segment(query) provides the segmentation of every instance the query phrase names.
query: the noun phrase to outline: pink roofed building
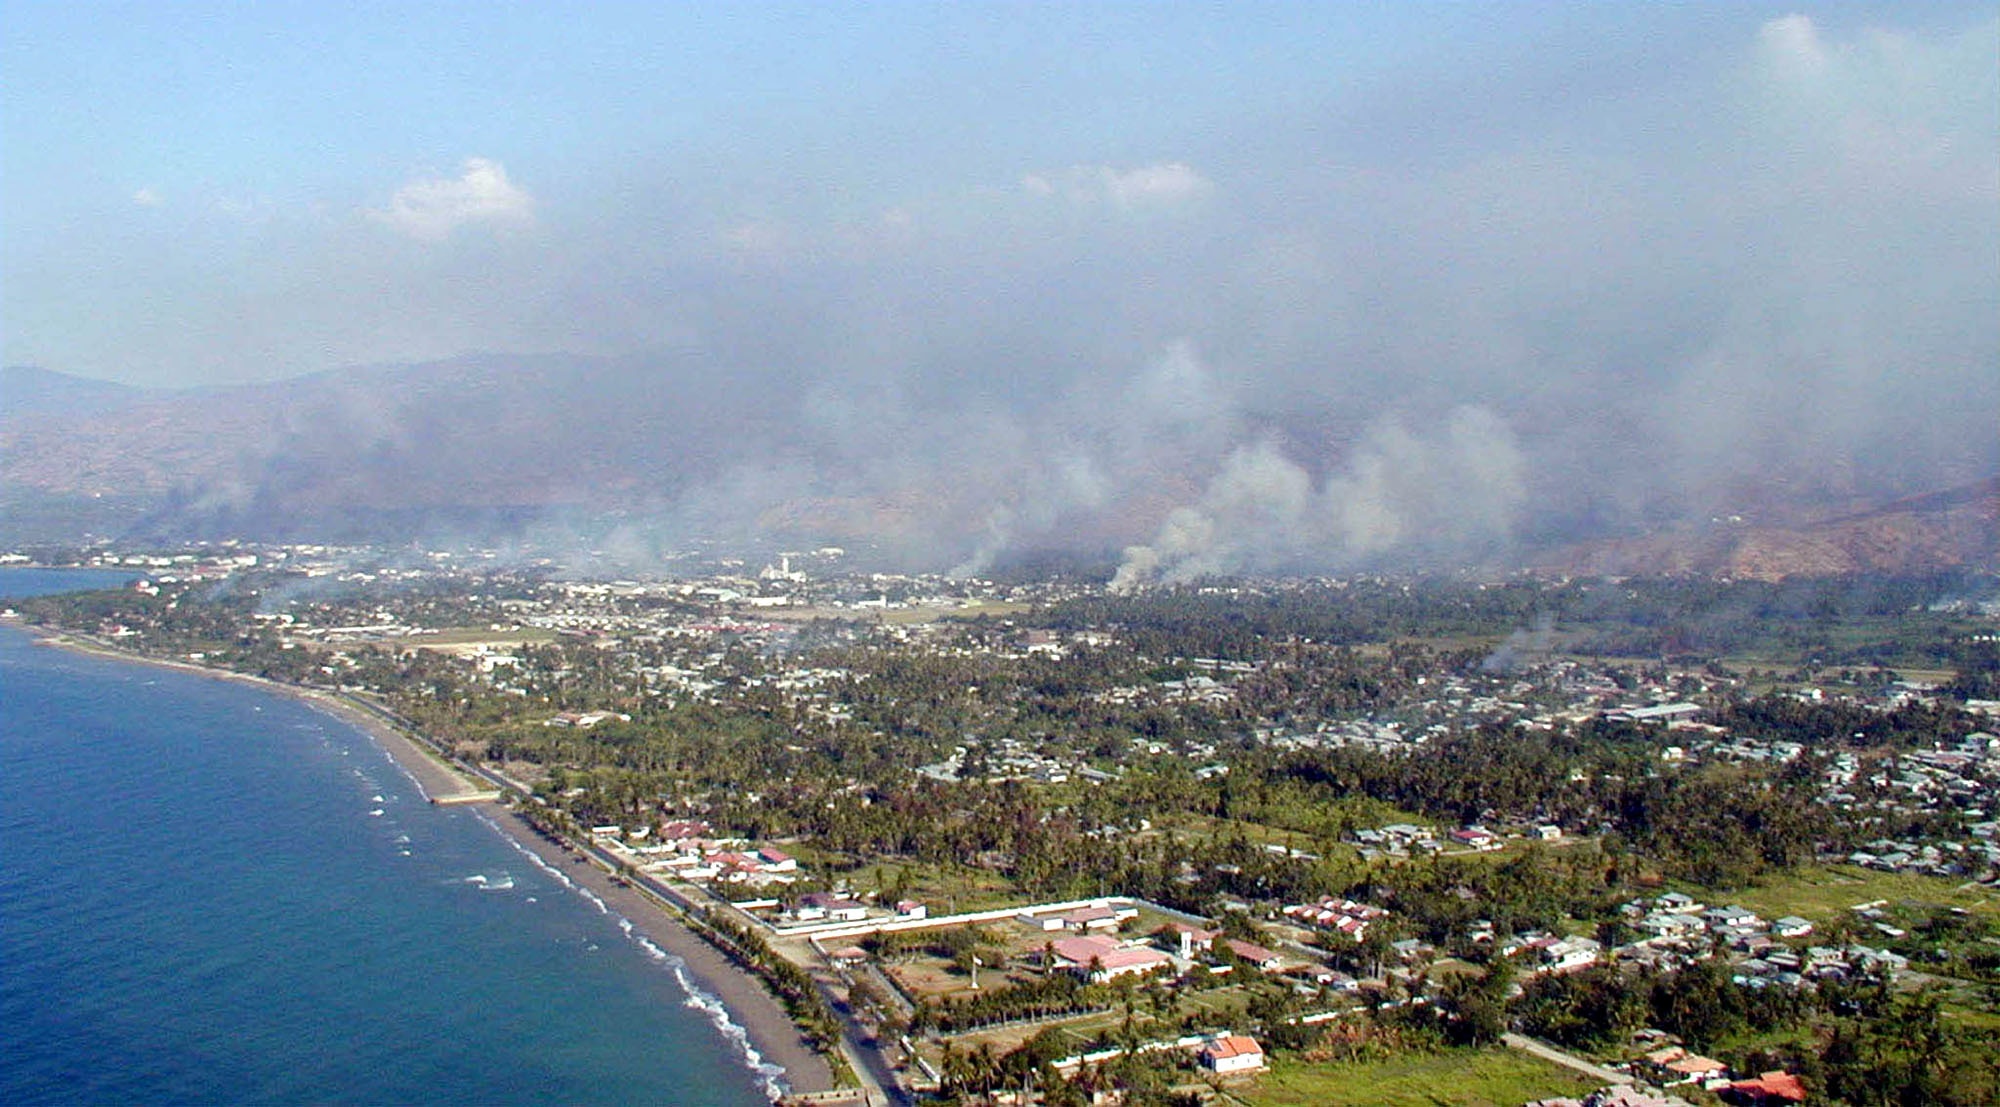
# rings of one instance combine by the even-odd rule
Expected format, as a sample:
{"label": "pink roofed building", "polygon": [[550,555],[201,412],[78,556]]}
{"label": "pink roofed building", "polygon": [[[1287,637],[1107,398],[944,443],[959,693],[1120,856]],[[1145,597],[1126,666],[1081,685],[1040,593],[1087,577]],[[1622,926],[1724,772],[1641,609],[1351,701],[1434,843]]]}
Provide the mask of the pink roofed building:
{"label": "pink roofed building", "polygon": [[1224,944],[1227,949],[1238,957],[1267,973],[1280,971],[1282,966],[1279,955],[1273,951],[1250,942],[1234,939],[1225,939]]}
{"label": "pink roofed building", "polygon": [[1059,939],[1051,944],[1055,958],[1055,967],[1084,977],[1093,983],[1100,983],[1126,975],[1140,975],[1172,966],[1172,960],[1159,951],[1145,946],[1129,946],[1115,939],[1097,935]]}

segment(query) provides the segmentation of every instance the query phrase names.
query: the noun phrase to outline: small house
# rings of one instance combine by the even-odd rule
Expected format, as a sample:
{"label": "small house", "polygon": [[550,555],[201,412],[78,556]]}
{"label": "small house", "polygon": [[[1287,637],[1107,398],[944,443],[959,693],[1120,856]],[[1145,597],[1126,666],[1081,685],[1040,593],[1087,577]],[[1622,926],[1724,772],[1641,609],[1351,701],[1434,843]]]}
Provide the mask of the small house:
{"label": "small house", "polygon": [[1200,1052],[1200,1065],[1219,1075],[1260,1071],[1265,1067],[1265,1057],[1260,1045],[1253,1038],[1243,1035],[1224,1035],[1203,1046]]}

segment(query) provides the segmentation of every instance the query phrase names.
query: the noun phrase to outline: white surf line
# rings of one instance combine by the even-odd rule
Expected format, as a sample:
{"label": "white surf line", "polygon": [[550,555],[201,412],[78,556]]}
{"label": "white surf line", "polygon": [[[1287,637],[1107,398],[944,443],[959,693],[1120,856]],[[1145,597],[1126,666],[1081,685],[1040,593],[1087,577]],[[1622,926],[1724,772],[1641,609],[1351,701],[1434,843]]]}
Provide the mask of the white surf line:
{"label": "white surf line", "polygon": [[787,1071],[783,1067],[766,1060],[750,1041],[746,1029],[733,1021],[727,1008],[718,997],[701,988],[687,972],[685,960],[660,949],[628,920],[621,916],[618,920],[621,930],[656,962],[666,968],[686,995],[685,1006],[703,1013],[714,1028],[738,1054],[746,1067],[760,1082],[765,1093],[774,1101],[789,1093],[789,1087],[783,1079]]}
{"label": "white surf line", "polygon": [[[688,972],[685,960],[662,950],[621,914],[616,919],[622,933],[642,948],[652,960],[666,968],[685,995],[684,1006],[701,1012],[757,1080],[765,1094],[774,1101],[790,1093],[784,1067],[766,1060],[750,1041],[747,1030],[731,1018],[727,1008],[718,997],[700,987]],[[611,914],[602,899],[516,840],[484,813],[475,811],[475,815],[514,849],[559,883],[590,901],[605,915]]]}

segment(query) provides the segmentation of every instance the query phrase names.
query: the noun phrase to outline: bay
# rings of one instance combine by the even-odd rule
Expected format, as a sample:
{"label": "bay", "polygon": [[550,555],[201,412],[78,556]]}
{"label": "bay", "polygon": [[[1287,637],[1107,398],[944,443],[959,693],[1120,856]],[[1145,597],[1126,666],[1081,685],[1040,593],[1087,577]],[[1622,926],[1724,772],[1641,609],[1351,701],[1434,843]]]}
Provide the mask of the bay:
{"label": "bay", "polygon": [[[294,699],[249,685],[41,647],[19,630],[0,629],[0,1103],[636,1103],[730,1107],[768,1102],[769,1074],[756,1072],[656,954],[630,940],[612,917],[523,854],[477,808],[435,808],[365,734]],[[118,584],[120,577],[0,570],[0,597]]]}

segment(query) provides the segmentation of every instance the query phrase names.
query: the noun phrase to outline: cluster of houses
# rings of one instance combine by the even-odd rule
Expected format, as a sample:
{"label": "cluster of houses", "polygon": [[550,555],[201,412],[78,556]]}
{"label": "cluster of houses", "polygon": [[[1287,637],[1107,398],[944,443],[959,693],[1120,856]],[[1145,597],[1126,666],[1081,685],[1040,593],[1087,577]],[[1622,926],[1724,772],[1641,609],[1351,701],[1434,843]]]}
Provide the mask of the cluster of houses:
{"label": "cluster of houses", "polygon": [[1283,907],[1283,914],[1320,929],[1340,934],[1358,943],[1364,940],[1369,927],[1390,914],[1384,908],[1340,897],[1326,896],[1314,902]]}
{"label": "cluster of houses", "polygon": [[1735,905],[1710,908],[1685,893],[1667,892],[1651,900],[1634,900],[1624,905],[1622,911],[1633,928],[1654,939],[1673,939],[1712,935],[1722,942],[1732,942],[1768,933],[1780,938],[1794,938],[1809,935],[1813,928],[1810,921],[1794,915],[1767,922],[1750,909]]}
{"label": "cluster of houses", "polygon": [[1762,987],[1774,984],[1802,988],[1808,981],[1843,980],[1857,973],[1894,976],[1908,968],[1908,959],[1891,951],[1854,943],[1838,947],[1812,946],[1802,951],[1781,948],[1763,950],[1736,964],[1733,980],[1743,986]]}
{"label": "cluster of houses", "polygon": [[[1100,703],[1126,705],[1145,702],[1218,705],[1231,702],[1238,695],[1235,687],[1212,676],[1196,674],[1185,678],[1109,688],[1094,694],[1091,698]],[[1240,672],[1254,671],[1254,666],[1248,669],[1232,664]]]}
{"label": "cluster of houses", "polygon": [[[1954,813],[1976,820],[1984,816],[1990,799],[1989,779],[2000,774],[2000,739],[1983,731],[1941,741],[1932,749],[1901,752],[1890,757],[1866,758],[1851,752],[1839,753],[1822,775],[1821,803],[1847,810],[1877,808],[1893,814]],[[1932,870],[1917,867],[1920,863],[1914,843],[1895,843],[1874,853],[1902,852],[1908,855],[1902,865],[1941,876],[1975,875],[1968,867],[1991,867],[2000,862],[2000,852],[1994,849],[1992,823],[1968,825],[1972,840],[1959,842],[1955,854],[1978,854],[1977,858],[1931,856]]]}
{"label": "cluster of houses", "polygon": [[2000,873],[2000,841],[1995,840],[1996,823],[1985,822],[1969,827],[1969,839],[1920,842],[1903,839],[1877,839],[1848,854],[1846,859],[1850,864],[1886,872],[1910,873],[1945,878],[1969,877],[1991,879]]}
{"label": "cluster of houses", "polygon": [[1582,936],[1559,936],[1540,931],[1532,931],[1515,935],[1499,945],[1499,953],[1510,958],[1527,957],[1530,962],[1525,969],[1529,975],[1573,972],[1599,963],[1603,956],[1603,946],[1598,940]]}
{"label": "cluster of houses", "polygon": [[[1440,835],[1438,828],[1416,824],[1398,823],[1375,828],[1354,830],[1349,836],[1364,859],[1373,860],[1388,857],[1441,853],[1451,850],[1462,852],[1483,852],[1500,850],[1507,844],[1503,835],[1484,826],[1474,825],[1456,828]],[[1524,833],[1535,840],[1552,841],[1562,838],[1562,829],[1553,823],[1528,828]]]}
{"label": "cluster of houses", "polygon": [[[1115,778],[1115,774],[1097,769],[1078,759],[1053,757],[1038,751],[1018,739],[1001,738],[987,751],[977,777],[990,782],[1017,780],[1043,784],[1062,784],[1074,779],[1101,783]],[[944,759],[916,768],[918,774],[946,783],[956,783],[968,775],[969,750],[964,746],[957,746]]]}
{"label": "cluster of houses", "polygon": [[[1768,922],[1741,905],[1709,908],[1683,893],[1669,892],[1649,901],[1636,899],[1622,908],[1631,926],[1648,936],[1615,951],[1620,959],[1670,969],[1722,952],[1732,958],[1734,982],[1747,987],[1806,987],[1819,980],[1842,979],[1864,972],[1892,977],[1908,968],[1908,959],[1891,951],[1858,944],[1798,948],[1791,940],[1807,938],[1815,932],[1811,921],[1797,916],[1785,916]],[[1878,905],[1864,904],[1855,911],[1864,922],[1883,918]],[[1904,936],[1899,929],[1879,921],[1877,925],[1889,939]]]}
{"label": "cluster of houses", "polygon": [[1734,1075],[1726,1063],[1689,1051],[1681,1046],[1669,1046],[1654,1050],[1635,1060],[1631,1067],[1634,1073],[1667,1088],[1693,1086],[1716,1094],[1727,1103],[1760,1107],[1804,1102],[1807,1093],[1797,1075],[1781,1070],[1765,1071],[1753,1077],[1741,1078]]}
{"label": "cluster of houses", "polygon": [[656,828],[647,826],[629,828],[613,825],[592,827],[592,838],[597,844],[625,856],[649,872],[672,879],[734,885],[761,886],[793,883],[802,875],[797,859],[773,846],[754,847],[742,839],[715,839],[709,823],[699,820],[671,820]]}
{"label": "cluster of houses", "polygon": [[1442,848],[1438,842],[1436,828],[1417,824],[1399,823],[1376,828],[1355,830],[1351,836],[1360,847],[1364,858],[1373,859],[1385,854],[1400,855],[1438,850]]}
{"label": "cluster of houses", "polygon": [[1941,835],[1932,839],[1880,836],[1845,856],[1847,863],[1890,873],[1915,873],[1951,879],[2000,879],[2000,822],[1990,818],[1991,780],[2000,774],[2000,737],[1980,731],[1938,743],[1937,749],[1914,749],[1890,759],[1865,760],[1852,753],[1840,753],[1824,774],[1820,803],[1850,811],[1877,809],[1904,822],[1909,815],[1956,815],[1964,820],[1962,835]]}
{"label": "cluster of houses", "polygon": [[[1933,748],[1876,757],[1846,750],[1835,754],[1820,775],[1819,804],[1841,811],[1844,819],[1864,821],[1875,816],[1906,823],[1912,815],[1944,816],[1962,826],[1964,833],[1921,840],[1907,837],[1878,839],[1835,859],[1871,869],[1952,879],[2000,880],[2000,822],[1990,818],[1991,779],[2000,774],[2000,739],[1984,731],[1942,740]],[[1793,761],[1804,753],[1803,745],[1789,741],[1723,737],[1666,748],[1662,756],[1675,761],[1720,760],[1776,763]]]}
{"label": "cluster of houses", "polygon": [[[809,892],[799,897],[778,915],[779,922],[796,924],[829,922],[844,923],[861,922],[884,914],[870,908],[867,904],[845,892]],[[888,921],[906,922],[928,918],[928,906],[918,901],[905,899],[897,901],[887,915]],[[748,906],[766,906],[755,902]]]}
{"label": "cluster of houses", "polygon": [[1260,728],[1252,732],[1253,739],[1279,749],[1305,749],[1353,747],[1384,753],[1406,753],[1421,743],[1426,735],[1420,734],[1413,739],[1405,735],[1398,723],[1358,719],[1354,720],[1324,720],[1310,730],[1298,730],[1275,727]]}

